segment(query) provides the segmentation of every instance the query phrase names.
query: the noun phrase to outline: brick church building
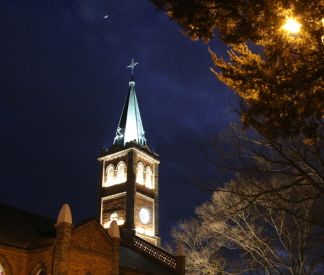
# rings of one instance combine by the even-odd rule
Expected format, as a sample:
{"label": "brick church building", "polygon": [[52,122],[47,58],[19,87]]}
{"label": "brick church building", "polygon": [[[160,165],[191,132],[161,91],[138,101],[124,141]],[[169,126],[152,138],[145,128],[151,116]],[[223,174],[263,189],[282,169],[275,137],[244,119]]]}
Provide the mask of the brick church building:
{"label": "brick church building", "polygon": [[[100,151],[99,158],[99,173],[97,207],[97,217],[88,219],[76,224],[72,224],[72,215],[68,204],[62,207],[57,220],[45,217],[6,205],[0,203],[0,275],[112,275],[162,274],[185,275],[185,258],[182,247],[178,247],[177,256],[172,255],[160,248],[160,239],[158,235],[158,168],[159,162],[158,155],[150,151],[145,136],[135,92],[135,84],[133,77],[129,84],[129,89],[117,130],[116,136],[111,147]],[[133,60],[129,67],[133,70],[136,64]]]}

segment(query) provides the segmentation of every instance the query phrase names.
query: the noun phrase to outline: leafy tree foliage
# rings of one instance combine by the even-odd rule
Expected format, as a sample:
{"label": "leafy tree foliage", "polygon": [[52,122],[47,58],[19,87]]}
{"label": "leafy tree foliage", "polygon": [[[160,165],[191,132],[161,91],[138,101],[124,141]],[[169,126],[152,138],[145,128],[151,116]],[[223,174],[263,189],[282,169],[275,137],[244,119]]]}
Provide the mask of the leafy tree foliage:
{"label": "leafy tree foliage", "polygon": [[[228,63],[211,52],[216,66],[220,71],[214,71],[219,79],[234,90],[242,99],[241,106],[237,111],[242,117],[245,127],[253,127],[264,135],[275,137],[281,136],[288,137],[303,134],[306,142],[312,142],[316,139],[322,138],[323,133],[324,99],[323,95],[324,79],[324,3],[320,0],[262,0],[258,1],[246,0],[149,0],[156,5],[159,10],[167,12],[171,18],[179,23],[184,33],[193,40],[202,39],[206,42],[210,40],[217,31],[222,41],[234,47],[229,53],[232,62]],[[282,28],[287,18],[295,18],[301,25],[301,30],[297,35],[291,36]],[[249,41],[262,48],[261,54],[253,53],[254,46],[243,44]]]}
{"label": "leafy tree foliage", "polygon": [[217,58],[216,54],[212,53],[214,63],[222,71],[218,73],[213,70],[217,77],[241,97],[242,101],[238,112],[242,117],[243,122],[246,128],[250,126],[268,138],[282,137],[286,138],[300,135],[304,136],[305,142],[311,143],[323,138],[324,96],[324,70],[323,57],[319,55],[318,48],[312,46],[312,41],[303,37],[290,37],[285,33],[279,32],[270,40],[262,41],[264,48],[264,54],[254,54],[249,50],[247,45],[237,45],[229,52],[231,63],[226,62],[221,58]]}
{"label": "leafy tree foliage", "polygon": [[158,10],[166,12],[170,16],[171,20],[177,21],[185,34],[193,40],[202,39],[206,42],[213,38],[216,30],[218,31],[221,39],[228,44],[239,44],[248,41],[255,43],[263,39],[268,39],[277,33],[278,28],[282,26],[287,17],[292,17],[297,19],[303,26],[303,28],[310,36],[317,37],[318,43],[323,33],[322,20],[324,16],[323,6],[323,2],[318,0],[313,1],[303,0],[261,0],[257,1],[249,0],[230,0],[226,1],[218,0],[149,0],[156,6]]}

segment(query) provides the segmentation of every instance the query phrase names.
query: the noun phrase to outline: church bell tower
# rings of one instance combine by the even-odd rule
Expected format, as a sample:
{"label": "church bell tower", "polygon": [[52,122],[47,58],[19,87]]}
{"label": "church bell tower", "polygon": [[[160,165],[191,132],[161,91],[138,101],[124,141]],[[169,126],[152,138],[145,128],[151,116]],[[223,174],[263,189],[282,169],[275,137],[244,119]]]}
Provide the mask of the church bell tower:
{"label": "church bell tower", "polygon": [[159,159],[156,153],[151,152],[147,144],[139,110],[135,89],[135,82],[133,79],[133,71],[136,64],[133,59],[131,65],[127,67],[132,68],[132,79],[129,83],[129,88],[127,96],[117,129],[113,144],[109,149],[104,149],[100,151],[99,162],[99,175],[98,190],[97,213],[98,218],[103,227],[108,228],[114,219],[121,228],[122,238],[126,238],[130,234],[135,234],[140,237],[153,244],[159,246],[161,241],[158,235],[158,171]]}

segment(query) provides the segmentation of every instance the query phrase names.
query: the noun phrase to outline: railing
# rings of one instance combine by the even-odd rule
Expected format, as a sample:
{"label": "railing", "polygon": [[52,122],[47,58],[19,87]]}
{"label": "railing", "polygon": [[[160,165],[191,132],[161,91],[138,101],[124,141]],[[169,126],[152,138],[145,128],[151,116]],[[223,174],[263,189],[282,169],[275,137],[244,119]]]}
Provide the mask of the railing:
{"label": "railing", "polygon": [[134,245],[140,249],[151,255],[168,265],[174,268],[176,268],[176,262],[175,257],[166,252],[159,248],[147,242],[142,240],[135,236],[134,239]]}

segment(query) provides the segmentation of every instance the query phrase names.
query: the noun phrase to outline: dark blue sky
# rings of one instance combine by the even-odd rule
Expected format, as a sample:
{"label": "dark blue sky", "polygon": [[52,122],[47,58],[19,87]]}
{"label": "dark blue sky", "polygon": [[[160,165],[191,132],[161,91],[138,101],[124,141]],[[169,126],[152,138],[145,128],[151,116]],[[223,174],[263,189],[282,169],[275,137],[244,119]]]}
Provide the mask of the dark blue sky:
{"label": "dark blue sky", "polygon": [[217,181],[217,174],[213,166],[205,160],[198,147],[205,143],[209,135],[218,133],[234,116],[228,116],[219,121],[220,117],[230,110],[230,99],[232,92],[216,79],[209,69],[213,64],[207,50],[208,46],[219,55],[226,55],[224,46],[217,38],[207,45],[199,41],[194,43],[182,35],[176,23],[170,22],[168,16],[155,10],[153,5],[147,1],[69,0],[54,1],[46,0],[2,0],[0,4],[0,45],[1,65],[0,93],[1,131],[0,139],[1,153],[1,182],[0,186],[1,202],[55,218],[64,202],[70,205],[75,223],[94,214],[98,168],[97,159],[98,151],[103,148],[109,148],[112,144],[128,88],[131,72],[127,67],[133,57],[139,64],[135,67],[134,76],[139,105],[149,148],[160,155],[160,237],[167,239],[171,227],[179,220],[193,215],[194,207],[208,198],[208,194],[203,193],[188,183],[192,179]]}

